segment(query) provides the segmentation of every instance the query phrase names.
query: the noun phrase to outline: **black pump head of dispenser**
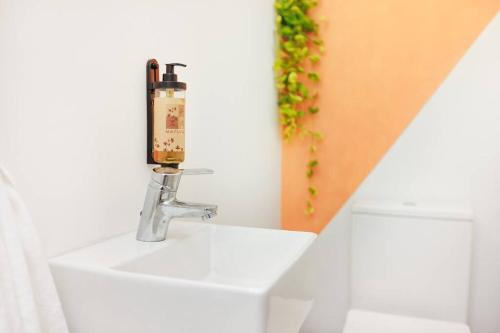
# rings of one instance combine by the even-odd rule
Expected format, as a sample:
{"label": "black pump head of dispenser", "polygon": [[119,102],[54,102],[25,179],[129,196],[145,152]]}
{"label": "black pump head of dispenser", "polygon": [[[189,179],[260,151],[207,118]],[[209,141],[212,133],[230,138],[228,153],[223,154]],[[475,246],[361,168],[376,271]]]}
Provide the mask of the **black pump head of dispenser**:
{"label": "black pump head of dispenser", "polygon": [[167,63],[166,66],[166,71],[162,77],[162,81],[158,81],[153,83],[153,89],[160,88],[167,89],[182,90],[186,90],[186,83],[177,81],[177,75],[175,72],[175,66],[188,67],[184,64],[178,63]]}
{"label": "black pump head of dispenser", "polygon": [[175,66],[177,66],[188,67],[184,64],[178,63],[168,63],[170,64],[166,64],[166,71],[164,75],[163,73],[163,81],[177,81],[177,74],[175,74]]}

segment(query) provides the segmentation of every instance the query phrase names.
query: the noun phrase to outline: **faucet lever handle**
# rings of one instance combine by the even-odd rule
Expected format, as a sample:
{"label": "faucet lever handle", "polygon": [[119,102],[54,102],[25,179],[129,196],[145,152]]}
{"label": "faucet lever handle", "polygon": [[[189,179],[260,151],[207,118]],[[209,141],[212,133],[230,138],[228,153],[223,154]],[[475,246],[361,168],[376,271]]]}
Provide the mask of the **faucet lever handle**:
{"label": "faucet lever handle", "polygon": [[203,168],[200,168],[196,169],[182,169],[182,174],[185,175],[201,175],[210,174],[214,174],[214,170],[210,169]]}

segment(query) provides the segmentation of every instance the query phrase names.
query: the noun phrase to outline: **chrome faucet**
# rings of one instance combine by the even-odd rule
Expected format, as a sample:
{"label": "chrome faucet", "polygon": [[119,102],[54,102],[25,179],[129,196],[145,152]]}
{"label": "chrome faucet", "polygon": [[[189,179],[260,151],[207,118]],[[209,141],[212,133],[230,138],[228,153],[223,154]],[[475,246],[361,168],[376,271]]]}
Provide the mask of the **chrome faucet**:
{"label": "chrome faucet", "polygon": [[140,222],[137,234],[136,239],[140,241],[153,242],[165,240],[170,221],[174,218],[199,217],[203,220],[209,219],[213,217],[217,214],[217,206],[213,205],[181,202],[176,199],[176,195],[180,180],[183,175],[213,174],[213,171],[208,169],[178,169],[166,167],[158,167],[153,170],[151,180],[149,184],[143,208],[141,213]]}

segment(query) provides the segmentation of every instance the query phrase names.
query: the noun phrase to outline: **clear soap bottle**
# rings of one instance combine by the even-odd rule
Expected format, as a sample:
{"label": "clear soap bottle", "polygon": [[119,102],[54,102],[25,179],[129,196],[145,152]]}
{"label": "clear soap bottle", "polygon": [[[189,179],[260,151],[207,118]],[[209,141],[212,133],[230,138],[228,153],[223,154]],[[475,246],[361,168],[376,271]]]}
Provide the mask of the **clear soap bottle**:
{"label": "clear soap bottle", "polygon": [[179,163],[183,162],[185,157],[185,103],[186,83],[177,81],[177,76],[174,71],[176,65],[186,67],[186,65],[177,63],[166,64],[166,72],[163,76],[163,80],[154,83],[153,114],[153,159],[155,163],[177,167]]}

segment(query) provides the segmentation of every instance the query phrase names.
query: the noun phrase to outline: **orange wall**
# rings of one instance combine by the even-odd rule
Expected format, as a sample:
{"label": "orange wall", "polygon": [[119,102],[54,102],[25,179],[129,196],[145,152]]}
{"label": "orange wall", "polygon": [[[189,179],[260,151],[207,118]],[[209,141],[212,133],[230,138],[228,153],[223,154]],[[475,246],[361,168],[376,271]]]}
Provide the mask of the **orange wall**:
{"label": "orange wall", "polygon": [[500,7],[500,0],[426,0],[412,1],[390,0],[323,0],[317,11],[318,16],[326,16],[326,21],[322,28],[322,35],[326,44],[326,53],[318,68],[322,78],[319,105],[321,111],[310,125],[322,131],[326,137],[319,149],[318,159],[320,163],[315,179],[319,193],[315,203],[316,213],[311,217],[305,216],[306,188],[305,165],[308,158],[307,143],[298,141],[291,144],[283,143],[282,184],[282,224],[285,229],[320,231],[332,218],[390,147],[436,89],[463,54]]}

